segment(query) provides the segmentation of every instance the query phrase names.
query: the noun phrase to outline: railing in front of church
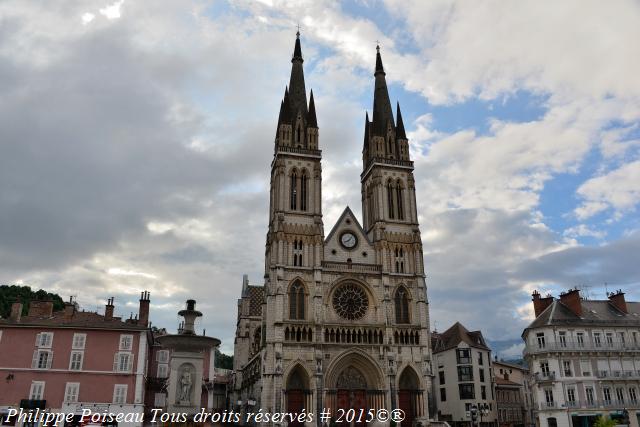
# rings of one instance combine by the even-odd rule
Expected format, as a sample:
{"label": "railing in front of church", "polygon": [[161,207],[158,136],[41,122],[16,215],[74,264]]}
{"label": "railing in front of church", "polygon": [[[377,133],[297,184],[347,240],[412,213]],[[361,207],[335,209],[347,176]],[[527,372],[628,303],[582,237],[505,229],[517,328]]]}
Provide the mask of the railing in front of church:
{"label": "railing in front of church", "polygon": [[326,269],[335,271],[344,272],[367,273],[379,273],[382,269],[380,265],[372,264],[350,263],[337,262],[327,261],[322,261],[322,267]]}

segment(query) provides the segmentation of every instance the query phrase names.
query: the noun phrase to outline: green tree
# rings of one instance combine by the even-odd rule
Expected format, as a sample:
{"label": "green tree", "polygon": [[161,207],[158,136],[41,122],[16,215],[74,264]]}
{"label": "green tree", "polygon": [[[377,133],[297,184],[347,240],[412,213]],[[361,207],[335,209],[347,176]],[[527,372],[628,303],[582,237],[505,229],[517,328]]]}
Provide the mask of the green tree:
{"label": "green tree", "polygon": [[615,421],[608,417],[599,416],[596,420],[594,427],[614,427],[617,425],[616,421]]}
{"label": "green tree", "polygon": [[233,369],[233,356],[230,356],[220,352],[219,350],[216,350],[215,361],[215,365],[217,368],[224,369]]}
{"label": "green tree", "polygon": [[18,301],[23,304],[22,315],[26,315],[28,312],[28,306],[30,301],[35,300],[52,300],[54,311],[62,310],[64,307],[64,300],[57,294],[48,292],[41,289],[34,292],[29,286],[3,285],[0,288],[0,317],[5,318],[9,317],[12,303]]}

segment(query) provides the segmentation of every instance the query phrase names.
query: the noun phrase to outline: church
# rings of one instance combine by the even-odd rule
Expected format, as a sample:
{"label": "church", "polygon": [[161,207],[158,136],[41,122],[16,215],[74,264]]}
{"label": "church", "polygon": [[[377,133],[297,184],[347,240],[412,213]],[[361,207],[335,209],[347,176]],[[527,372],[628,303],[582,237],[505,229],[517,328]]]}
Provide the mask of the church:
{"label": "church", "polygon": [[[336,419],[340,409],[360,411],[402,409],[406,415],[401,425],[429,424],[432,376],[428,304],[412,162],[399,104],[394,118],[379,46],[377,47],[372,116],[366,114],[360,179],[363,220],[361,222],[347,206],[326,237],[322,217],[322,154],[313,90],[307,102],[300,35],[298,31],[293,54],[290,81],[281,101],[271,165],[269,219],[266,239],[264,285],[251,285],[245,275],[239,300],[234,349],[234,381],[231,400],[234,409],[244,412],[311,412],[316,415],[312,422],[289,421],[288,425],[321,425],[318,415],[324,407],[332,412],[332,423],[366,425],[365,418],[348,421]],[[391,421],[368,422],[372,425],[391,425]]]}

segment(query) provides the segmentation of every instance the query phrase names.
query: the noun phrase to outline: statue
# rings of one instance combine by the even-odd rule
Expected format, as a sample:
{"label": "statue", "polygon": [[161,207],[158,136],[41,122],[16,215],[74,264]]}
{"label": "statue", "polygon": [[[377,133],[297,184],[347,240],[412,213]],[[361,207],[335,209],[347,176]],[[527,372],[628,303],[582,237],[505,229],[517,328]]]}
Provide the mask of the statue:
{"label": "statue", "polygon": [[183,371],[179,381],[179,396],[178,400],[182,403],[183,402],[191,403],[192,376],[190,371],[187,367]]}

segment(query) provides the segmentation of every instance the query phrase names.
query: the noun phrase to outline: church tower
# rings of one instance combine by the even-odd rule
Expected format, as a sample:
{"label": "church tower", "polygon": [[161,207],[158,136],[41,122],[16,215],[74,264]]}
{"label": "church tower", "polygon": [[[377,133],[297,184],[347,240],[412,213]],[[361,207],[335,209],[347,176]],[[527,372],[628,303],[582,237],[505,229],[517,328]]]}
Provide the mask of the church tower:
{"label": "church tower", "polygon": [[297,267],[319,267],[321,262],[323,233],[321,198],[321,152],[318,147],[319,134],[313,92],[311,91],[308,105],[304,78],[302,50],[298,31],[295,43],[290,80],[281,102],[274,147],[274,158],[271,165],[269,224],[266,247],[265,279],[273,268],[290,266]]}
{"label": "church tower", "polygon": [[[295,41],[290,79],[281,101],[271,165],[269,219],[265,247],[264,284],[253,285],[244,277],[238,307],[234,354],[233,408],[245,415],[260,409],[269,413],[315,413],[317,418],[287,422],[290,427],[322,427],[317,415],[325,408],[336,418],[340,410],[366,414],[373,411],[400,409],[407,415],[402,425],[429,424],[432,373],[427,295],[422,257],[422,247],[416,209],[413,169],[399,105],[394,119],[379,49],[376,58],[374,106],[371,121],[366,117],[361,184],[364,222],[363,226],[348,205],[325,238],[321,202],[321,155],[314,97],[312,91],[307,101],[299,32]],[[270,420],[258,424],[272,427],[281,422]],[[372,424],[387,427],[391,423],[387,420]]]}
{"label": "church tower", "polygon": [[384,272],[406,274],[424,275],[422,246],[416,208],[415,181],[413,173],[413,163],[410,159],[409,148],[399,104],[397,104],[397,122],[394,121],[379,45],[376,53],[375,83],[372,121],[366,113],[365,122],[363,150],[363,171],[361,175],[361,184],[362,206],[364,228],[376,249],[377,261],[381,264]]}

